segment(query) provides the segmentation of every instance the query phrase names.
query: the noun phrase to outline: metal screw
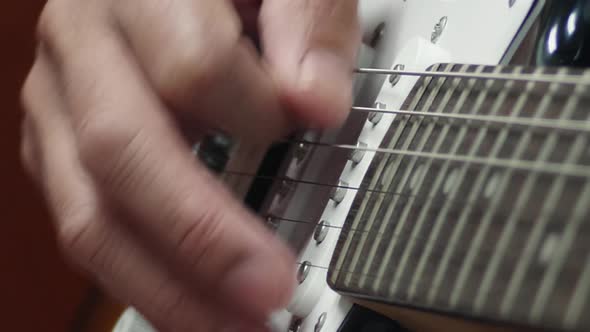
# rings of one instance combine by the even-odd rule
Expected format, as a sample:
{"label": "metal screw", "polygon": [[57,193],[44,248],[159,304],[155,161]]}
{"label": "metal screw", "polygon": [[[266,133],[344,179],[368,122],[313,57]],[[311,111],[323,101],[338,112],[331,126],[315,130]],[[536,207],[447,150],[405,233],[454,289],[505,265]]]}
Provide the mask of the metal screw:
{"label": "metal screw", "polygon": [[381,22],[376,28],[373,33],[373,34],[369,43],[369,46],[373,48],[377,47],[384,34],[385,29],[386,25],[385,22]]}
{"label": "metal screw", "polygon": [[509,8],[512,8],[516,2],[516,0],[509,0],[508,2]]}
{"label": "metal screw", "polygon": [[302,320],[298,318],[294,318],[291,323],[289,327],[288,332],[299,332],[302,324]]}
{"label": "metal screw", "polygon": [[324,220],[321,220],[316,227],[314,234],[314,238],[316,242],[318,245],[322,243],[325,239],[328,233],[330,226],[331,226],[329,222]]}
{"label": "metal screw", "polygon": [[[393,74],[389,76],[389,82],[391,83],[392,87],[396,85],[400,81],[401,77],[400,75]],[[393,70],[400,71],[406,70],[405,69],[405,65],[401,64],[398,64],[394,66]]]}
{"label": "metal screw", "polygon": [[297,275],[297,281],[301,284],[305,281],[309,273],[311,268],[311,263],[308,261],[304,261],[306,262],[301,263],[298,270]]}
{"label": "metal screw", "polygon": [[439,21],[439,22],[435,24],[431,37],[431,42],[436,44],[442,35],[447,25],[448,21],[448,17],[444,15]]}
{"label": "metal screw", "polygon": [[[374,125],[376,125],[381,121],[383,117],[383,113],[381,112],[370,112],[368,116],[368,121],[372,123]],[[384,110],[387,108],[387,105],[383,103],[377,102],[373,105],[373,108]]]}
{"label": "metal screw", "polygon": [[358,142],[357,147],[359,148],[353,151],[352,151],[349,158],[355,166],[359,164],[363,159],[366,153],[367,144],[362,142]]}
{"label": "metal screw", "polygon": [[266,220],[266,224],[269,229],[274,232],[278,230],[279,224],[279,220],[275,218],[272,216],[267,216]]}
{"label": "metal screw", "polygon": [[305,158],[308,152],[309,152],[309,148],[308,144],[303,143],[299,143],[296,147],[295,149],[294,156],[297,163],[301,163]]}
{"label": "metal screw", "polygon": [[280,198],[282,199],[286,197],[294,188],[294,182],[289,180],[283,180],[281,183],[281,185],[278,192]]}
{"label": "metal screw", "polygon": [[340,181],[337,187],[333,188],[331,195],[331,199],[337,204],[341,203],[344,199],[346,197],[348,184],[342,181]]}
{"label": "metal screw", "polygon": [[327,316],[327,312],[326,314],[325,312],[320,315],[316,324],[314,328],[314,332],[320,332],[322,329],[325,323]]}

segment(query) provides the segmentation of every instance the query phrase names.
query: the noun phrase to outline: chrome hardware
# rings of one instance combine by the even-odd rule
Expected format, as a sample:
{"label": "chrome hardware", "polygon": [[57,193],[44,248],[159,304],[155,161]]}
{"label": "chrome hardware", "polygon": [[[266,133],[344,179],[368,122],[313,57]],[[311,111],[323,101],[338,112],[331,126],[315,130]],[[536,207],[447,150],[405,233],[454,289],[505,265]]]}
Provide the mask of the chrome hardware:
{"label": "chrome hardware", "polygon": [[287,180],[283,180],[278,191],[279,196],[281,199],[285,198],[288,194],[294,190],[295,183],[293,181]]}
{"label": "chrome hardware", "polygon": [[383,113],[373,112],[368,115],[368,121],[369,121],[375,125],[376,125],[380,122],[383,117]]}
{"label": "chrome hardware", "polygon": [[291,322],[291,323],[289,327],[288,332],[299,332],[302,324],[302,320],[298,318],[294,318]]}
{"label": "chrome hardware", "polygon": [[269,229],[274,232],[278,230],[279,225],[280,221],[272,216],[267,216],[266,220],[266,224]]}
{"label": "chrome hardware", "polygon": [[445,16],[440,19],[438,23],[435,24],[433,31],[431,35],[431,43],[436,44],[442,35],[447,25],[448,21],[448,18],[449,17]]}
{"label": "chrome hardware", "polygon": [[340,181],[338,187],[333,188],[331,195],[331,199],[337,204],[341,203],[343,201],[346,196],[348,189],[345,187],[348,187],[348,183],[347,183]]}
{"label": "chrome hardware", "polygon": [[297,273],[297,280],[299,284],[302,284],[306,279],[309,273],[311,268],[311,263],[308,261],[304,261],[306,262],[301,263]]}
{"label": "chrome hardware", "polygon": [[316,324],[314,328],[314,332],[320,332],[322,329],[325,323],[327,317],[327,313],[325,312],[320,315]]}
{"label": "chrome hardware", "polygon": [[306,157],[308,153],[310,148],[308,144],[304,143],[299,143],[296,147],[294,153],[294,157],[297,163],[301,163]]}
{"label": "chrome hardware", "polygon": [[[395,74],[393,74],[389,76],[389,81],[392,87],[396,85],[400,81],[401,77],[402,76]],[[401,64],[398,64],[393,67],[393,70],[397,71],[401,71],[405,70],[405,65]]]}
{"label": "chrome hardware", "polygon": [[325,239],[328,233],[330,227],[330,223],[324,220],[321,220],[316,227],[314,234],[314,239],[318,245],[322,243]]}
{"label": "chrome hardware", "polygon": [[501,176],[499,172],[496,172],[490,177],[486,186],[484,190],[484,197],[488,199],[492,197],[495,193],[499,184]]}
{"label": "chrome hardware", "polygon": [[[368,121],[375,125],[379,124],[383,117],[383,113],[379,112],[370,112],[368,116]],[[385,110],[387,109],[387,105],[383,103],[377,102],[376,102],[373,107],[376,108],[380,109]]]}
{"label": "chrome hardware", "polygon": [[360,141],[357,145],[358,149],[352,151],[349,159],[355,166],[360,163],[363,159],[366,153],[367,144]]}
{"label": "chrome hardware", "polygon": [[385,22],[381,22],[376,28],[373,33],[373,34],[369,43],[369,46],[373,48],[377,47],[384,34],[385,29],[386,25]]}

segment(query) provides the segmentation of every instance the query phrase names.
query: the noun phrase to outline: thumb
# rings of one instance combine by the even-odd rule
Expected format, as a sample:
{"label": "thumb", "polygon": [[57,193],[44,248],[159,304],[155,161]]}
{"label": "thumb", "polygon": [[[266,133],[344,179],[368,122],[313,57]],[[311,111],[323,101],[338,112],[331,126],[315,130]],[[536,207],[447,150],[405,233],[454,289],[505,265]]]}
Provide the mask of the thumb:
{"label": "thumb", "polygon": [[346,119],[352,103],[352,75],[360,39],[360,31],[357,14],[358,0],[265,0],[260,15],[260,24],[264,55],[278,81],[282,97],[297,119],[306,125],[314,127],[329,127],[339,125]]}

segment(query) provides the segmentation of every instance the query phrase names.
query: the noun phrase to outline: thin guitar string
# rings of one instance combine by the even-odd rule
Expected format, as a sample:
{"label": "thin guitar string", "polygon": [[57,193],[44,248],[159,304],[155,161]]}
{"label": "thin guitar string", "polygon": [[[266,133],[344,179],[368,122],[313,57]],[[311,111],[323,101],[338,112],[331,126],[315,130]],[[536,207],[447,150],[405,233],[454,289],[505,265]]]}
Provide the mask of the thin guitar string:
{"label": "thin guitar string", "polygon": [[351,111],[366,113],[377,113],[410,116],[455,120],[483,122],[486,123],[493,123],[505,125],[530,127],[554,130],[570,131],[586,133],[590,133],[590,124],[588,121],[576,120],[542,119],[536,118],[516,118],[510,119],[506,116],[495,116],[460,114],[453,114],[433,112],[428,112],[408,110],[390,110],[368,107],[364,107],[354,106]]}
{"label": "thin guitar string", "polygon": [[590,177],[590,166],[567,164],[563,164],[547,162],[539,163],[535,161],[521,160],[514,160],[489,157],[470,157],[462,155],[452,155],[441,153],[410,151],[396,149],[378,148],[364,147],[355,145],[305,141],[306,140],[287,140],[282,143],[307,144],[313,146],[326,147],[354,151],[361,151],[414,157],[435,159],[445,161],[486,165],[494,167],[509,168],[517,169],[523,171],[535,171],[537,172],[586,178]]}
{"label": "thin guitar string", "polygon": [[[377,278],[377,276],[372,274],[359,273],[352,271],[344,270],[335,268],[331,271],[335,272],[347,274],[351,274],[357,277]],[[330,267],[328,267],[316,265],[308,261],[304,261],[306,262],[296,262],[295,265],[297,266],[301,266],[305,264],[306,266],[320,270],[330,271]]]}
{"label": "thin guitar string", "polygon": [[509,81],[523,82],[544,83],[550,84],[552,83],[568,85],[582,85],[586,86],[590,85],[590,81],[584,78],[580,75],[562,75],[557,78],[552,74],[528,74],[524,73],[520,74],[504,73],[480,73],[458,72],[421,71],[397,70],[373,68],[357,68],[354,72],[358,74],[390,75],[428,77],[441,78],[485,79]]}
{"label": "thin guitar string", "polygon": [[[271,176],[252,174],[241,172],[232,171],[228,170],[223,173],[231,176],[247,177],[255,180],[276,181],[284,181],[299,184],[311,185],[324,187],[357,191],[359,193],[367,193],[387,195],[410,198],[414,198],[435,199],[436,195],[421,195],[398,192],[377,190],[363,187],[359,187],[345,186],[337,184],[332,184],[317,182],[306,180],[301,180],[278,176]],[[472,205],[476,206],[480,202],[469,202],[468,200],[460,199],[455,199],[450,201],[455,204],[460,204],[464,206],[468,206]],[[310,222],[301,222],[299,223],[312,223]],[[269,217],[277,218],[274,215]]]}

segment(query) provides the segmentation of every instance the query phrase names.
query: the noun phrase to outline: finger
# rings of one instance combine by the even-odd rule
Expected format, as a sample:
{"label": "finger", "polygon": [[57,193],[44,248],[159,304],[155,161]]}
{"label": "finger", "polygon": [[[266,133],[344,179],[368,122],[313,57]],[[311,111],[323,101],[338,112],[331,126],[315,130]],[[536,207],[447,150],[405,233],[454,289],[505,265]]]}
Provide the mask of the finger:
{"label": "finger", "polygon": [[[272,80],[262,67],[256,51],[251,42],[242,35],[242,25],[233,3],[227,0],[179,0],[175,1],[143,0],[140,6],[131,1],[116,1],[113,10],[115,17],[151,82],[169,105],[190,114],[199,121],[226,132],[251,140],[262,141],[279,137],[288,131],[289,123],[281,109]],[[252,18],[255,3],[240,2],[240,9],[252,11],[243,15]]]}
{"label": "finger", "polygon": [[132,216],[131,220],[137,230],[147,231],[152,246],[158,246],[169,254],[169,260],[178,262],[180,267],[191,279],[193,285],[222,299],[227,308],[252,319],[263,320],[271,312],[287,304],[294,281],[294,261],[289,252],[248,212],[199,164],[195,162],[190,151],[173,126],[167,111],[143,79],[142,73],[118,38],[104,31],[79,39],[80,44],[71,47],[72,52],[63,52],[68,58],[63,63],[61,72],[65,81],[68,106],[79,145],[80,158],[104,193]]}
{"label": "finger", "polygon": [[137,240],[123,225],[101,209],[103,204],[98,197],[91,180],[82,169],[77,155],[74,136],[66,118],[62,112],[63,105],[55,88],[52,71],[48,69],[45,60],[40,60],[36,65],[25,87],[26,103],[33,119],[35,130],[39,135],[40,166],[43,170],[43,186],[57,221],[62,246],[68,257],[77,264],[97,277],[110,293],[126,303],[131,303],[163,331],[193,331],[195,326],[214,331],[220,327],[222,321],[210,307],[198,301],[195,293],[181,286],[172,276],[167,273],[162,264],[138,244]]}
{"label": "finger", "polygon": [[296,113],[297,117],[313,126],[333,126],[342,123],[347,116],[352,102],[352,74],[356,59],[356,54],[360,39],[359,25],[357,15],[357,0],[268,0],[263,2],[260,21],[264,55],[279,79],[284,97],[291,106],[292,111]]}

